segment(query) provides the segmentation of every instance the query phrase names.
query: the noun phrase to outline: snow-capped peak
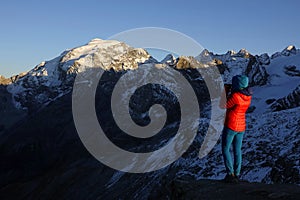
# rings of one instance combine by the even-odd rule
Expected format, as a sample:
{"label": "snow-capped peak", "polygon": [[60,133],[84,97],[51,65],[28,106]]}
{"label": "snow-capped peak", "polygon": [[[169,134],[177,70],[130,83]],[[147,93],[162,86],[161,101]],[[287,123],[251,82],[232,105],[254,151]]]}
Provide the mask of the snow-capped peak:
{"label": "snow-capped peak", "polygon": [[237,54],[241,56],[248,56],[251,54],[244,48],[240,50]]}
{"label": "snow-capped peak", "polygon": [[287,47],[286,50],[290,51],[297,48],[294,47],[296,46],[291,45]]}
{"label": "snow-capped peak", "polygon": [[280,52],[278,52],[274,53],[271,57],[272,59],[276,58],[280,56],[286,56],[297,55],[295,54],[299,53],[299,49],[298,51],[294,45],[290,45],[284,49]]}
{"label": "snow-capped peak", "polygon": [[[38,106],[41,104],[45,104],[54,100],[58,97],[63,95],[71,91],[72,82],[76,74],[84,71],[89,68],[101,68],[105,70],[114,69],[115,71],[131,69],[135,69],[138,67],[138,63],[143,63],[151,57],[144,49],[134,48],[129,46],[125,43],[113,40],[102,40],[97,38],[84,45],[65,51],[59,56],[49,61],[43,62],[38,65],[24,76],[8,86],[7,89],[13,96],[16,101],[15,104],[20,105],[19,108]],[[48,88],[40,91],[40,87]]]}
{"label": "snow-capped peak", "polygon": [[102,47],[106,46],[115,45],[121,43],[121,42],[114,40],[103,40],[99,38],[95,38],[93,39],[89,42],[87,43],[89,44],[83,46],[94,45],[101,45]]}
{"label": "snow-capped peak", "polygon": [[95,43],[100,43],[104,41],[105,40],[103,40],[99,38],[95,38],[91,40],[88,44]]}
{"label": "snow-capped peak", "polygon": [[296,54],[296,47],[292,45],[291,45],[287,47],[281,52],[282,55],[287,56],[291,55],[292,54]]}

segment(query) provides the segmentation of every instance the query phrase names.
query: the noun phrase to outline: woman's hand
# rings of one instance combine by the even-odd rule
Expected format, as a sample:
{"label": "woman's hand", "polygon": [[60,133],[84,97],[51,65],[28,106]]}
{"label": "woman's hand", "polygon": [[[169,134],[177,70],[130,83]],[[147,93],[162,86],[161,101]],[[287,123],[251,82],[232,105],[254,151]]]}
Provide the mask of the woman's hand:
{"label": "woman's hand", "polygon": [[230,94],[232,86],[231,84],[224,84],[225,92],[227,98],[229,94]]}

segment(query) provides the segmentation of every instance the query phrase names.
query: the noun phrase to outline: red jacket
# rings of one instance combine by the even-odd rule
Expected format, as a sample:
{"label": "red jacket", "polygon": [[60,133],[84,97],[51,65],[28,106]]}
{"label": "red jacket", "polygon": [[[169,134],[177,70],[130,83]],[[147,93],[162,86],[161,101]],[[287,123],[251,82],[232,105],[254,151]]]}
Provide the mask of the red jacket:
{"label": "red jacket", "polygon": [[251,101],[251,95],[247,95],[242,93],[243,92],[235,92],[229,96],[227,100],[226,106],[227,112],[226,110],[225,126],[236,132],[241,132],[245,131],[246,127],[246,123],[245,114],[250,105]]}

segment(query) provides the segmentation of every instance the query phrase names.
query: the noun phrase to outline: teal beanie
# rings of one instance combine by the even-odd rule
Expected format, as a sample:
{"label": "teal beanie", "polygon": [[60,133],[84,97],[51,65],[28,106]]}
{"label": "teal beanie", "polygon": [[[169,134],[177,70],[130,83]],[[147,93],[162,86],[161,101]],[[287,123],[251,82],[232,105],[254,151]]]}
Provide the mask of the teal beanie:
{"label": "teal beanie", "polygon": [[249,81],[248,77],[244,75],[237,75],[233,77],[232,80],[232,86],[233,90],[240,90],[248,87]]}

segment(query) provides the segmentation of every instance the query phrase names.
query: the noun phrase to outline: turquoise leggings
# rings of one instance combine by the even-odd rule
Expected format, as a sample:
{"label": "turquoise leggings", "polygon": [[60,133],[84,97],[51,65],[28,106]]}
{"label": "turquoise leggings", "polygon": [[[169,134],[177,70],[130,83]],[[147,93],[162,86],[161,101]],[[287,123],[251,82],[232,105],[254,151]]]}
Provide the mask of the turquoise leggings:
{"label": "turquoise leggings", "polygon": [[[241,151],[242,143],[244,132],[236,132],[226,127],[224,127],[222,137],[222,152],[226,169],[228,175],[233,174],[237,176],[241,175],[240,174],[242,159],[242,153]],[[234,164],[231,157],[230,149],[231,145],[233,146]]]}

